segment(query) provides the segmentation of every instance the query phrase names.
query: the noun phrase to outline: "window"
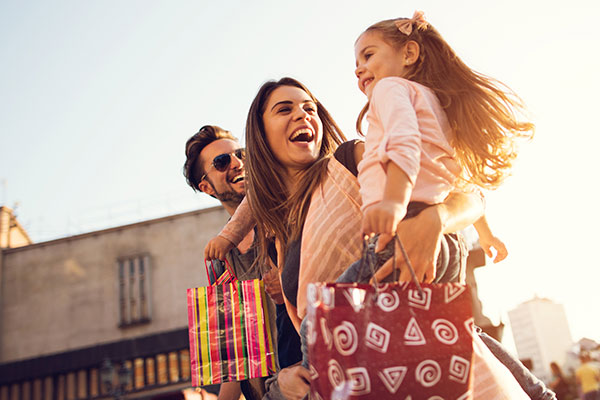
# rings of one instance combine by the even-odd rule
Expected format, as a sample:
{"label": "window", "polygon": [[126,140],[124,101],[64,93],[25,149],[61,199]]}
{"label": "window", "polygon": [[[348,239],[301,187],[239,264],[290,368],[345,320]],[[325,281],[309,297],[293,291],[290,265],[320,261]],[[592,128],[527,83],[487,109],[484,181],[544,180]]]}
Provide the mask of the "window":
{"label": "window", "polygon": [[129,257],[117,259],[119,294],[119,318],[121,327],[142,323],[150,322],[151,316],[150,291],[150,256],[145,254]]}

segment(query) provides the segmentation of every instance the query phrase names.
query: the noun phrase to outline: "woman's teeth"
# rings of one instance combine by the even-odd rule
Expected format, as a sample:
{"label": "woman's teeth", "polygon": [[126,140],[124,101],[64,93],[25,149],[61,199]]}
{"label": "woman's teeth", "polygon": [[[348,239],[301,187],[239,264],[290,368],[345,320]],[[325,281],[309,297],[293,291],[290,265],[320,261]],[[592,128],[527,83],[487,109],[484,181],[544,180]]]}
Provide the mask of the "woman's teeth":
{"label": "woman's teeth", "polygon": [[290,138],[292,142],[298,141],[302,141],[307,142],[312,141],[313,137],[313,132],[309,129],[299,129],[298,131],[294,132]]}

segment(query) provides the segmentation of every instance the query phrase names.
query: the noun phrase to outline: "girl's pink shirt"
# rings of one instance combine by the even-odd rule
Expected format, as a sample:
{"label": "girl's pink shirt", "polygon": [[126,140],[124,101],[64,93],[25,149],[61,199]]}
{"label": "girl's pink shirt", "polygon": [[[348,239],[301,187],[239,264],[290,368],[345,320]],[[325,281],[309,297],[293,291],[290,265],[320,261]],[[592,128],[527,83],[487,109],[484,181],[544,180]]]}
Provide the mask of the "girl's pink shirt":
{"label": "girl's pink shirt", "polygon": [[373,89],[367,119],[369,125],[365,141],[365,152],[362,160],[358,166],[360,189],[363,210],[368,206],[382,200],[386,181],[385,165],[389,162],[393,162],[405,172],[413,186],[411,200],[434,204],[442,202],[455,186],[456,179],[462,170],[455,158],[455,152],[450,143],[454,135],[436,95],[428,88],[420,84],[398,77],[389,77],[380,80]]}

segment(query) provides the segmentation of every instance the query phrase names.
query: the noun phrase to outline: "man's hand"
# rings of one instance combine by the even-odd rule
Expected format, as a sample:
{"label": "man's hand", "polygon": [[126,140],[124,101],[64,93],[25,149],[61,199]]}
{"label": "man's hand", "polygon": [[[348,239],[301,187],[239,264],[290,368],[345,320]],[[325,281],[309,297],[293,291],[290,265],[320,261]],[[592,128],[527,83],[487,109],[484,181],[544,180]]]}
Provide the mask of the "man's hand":
{"label": "man's hand", "polygon": [[279,389],[286,399],[293,400],[301,400],[306,396],[310,388],[310,374],[308,370],[300,365],[296,365],[282,369],[279,373],[278,378]]}
{"label": "man's hand", "polygon": [[217,259],[221,260],[225,260],[226,254],[235,246],[230,241],[220,236],[216,236],[208,242],[204,250],[204,258],[208,260]]}

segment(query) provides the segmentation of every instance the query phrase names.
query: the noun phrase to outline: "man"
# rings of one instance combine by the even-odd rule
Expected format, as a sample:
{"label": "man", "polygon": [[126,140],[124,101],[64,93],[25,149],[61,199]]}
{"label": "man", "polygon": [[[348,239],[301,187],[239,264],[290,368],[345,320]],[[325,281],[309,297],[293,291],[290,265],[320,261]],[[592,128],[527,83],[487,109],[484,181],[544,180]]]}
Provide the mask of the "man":
{"label": "man", "polygon": [[[186,142],[186,159],[183,172],[189,185],[196,191],[200,191],[218,199],[229,214],[233,215],[245,195],[244,176],[244,153],[235,137],[229,132],[217,126],[205,125]],[[254,238],[254,232],[250,232],[237,248],[232,249],[226,257],[237,278],[243,280],[261,278],[260,271],[251,267],[257,255],[251,246]],[[263,380],[259,378],[241,382],[229,382],[221,385],[218,400],[239,399],[242,390],[246,399],[261,398],[264,392]],[[275,268],[262,276],[266,290],[277,305],[277,329],[294,329],[290,321],[285,321],[286,313],[277,272]],[[280,343],[278,334],[278,347]]]}
{"label": "man", "polygon": [[580,367],[576,371],[576,381],[583,394],[583,400],[600,400],[600,371],[596,366],[592,364],[590,355],[586,352],[582,351],[579,356],[581,363]]}

